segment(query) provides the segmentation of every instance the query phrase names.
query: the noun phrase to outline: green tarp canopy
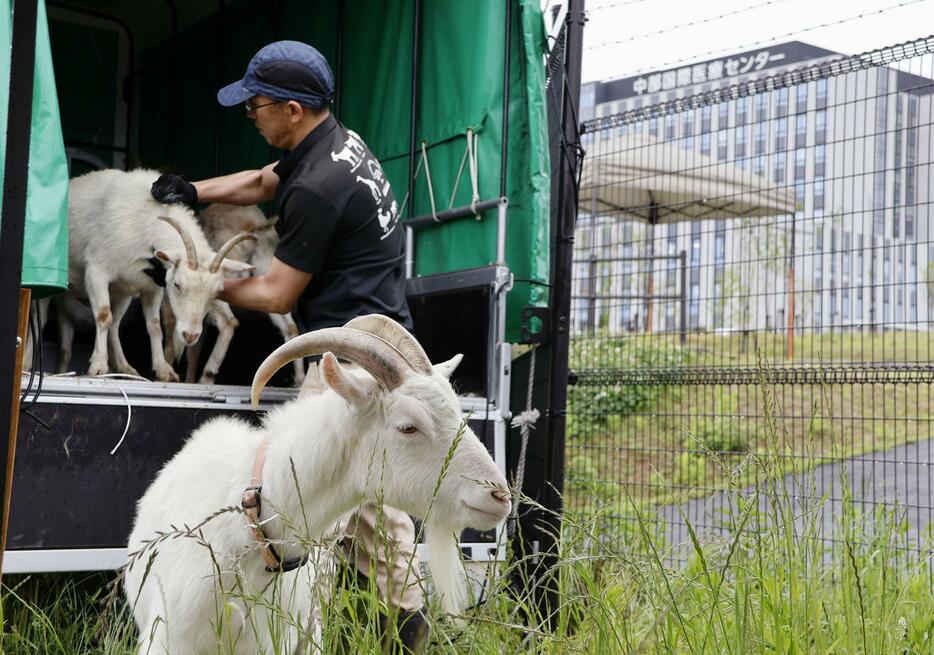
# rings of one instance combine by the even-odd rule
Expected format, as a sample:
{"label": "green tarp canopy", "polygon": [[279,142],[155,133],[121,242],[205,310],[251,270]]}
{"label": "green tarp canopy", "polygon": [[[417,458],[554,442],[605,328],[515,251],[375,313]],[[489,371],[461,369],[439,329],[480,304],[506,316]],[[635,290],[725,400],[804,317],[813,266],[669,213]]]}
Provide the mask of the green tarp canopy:
{"label": "green tarp canopy", "polygon": [[[67,215],[67,170],[44,3],[39,1],[36,39],[35,72],[32,112],[25,229],[21,285],[32,288],[34,297],[41,297],[67,289],[68,260]],[[0,0],[0,46],[5,54],[0,60],[0,180],[4,175],[8,102],[10,78],[10,55],[12,40],[12,0]]]}
{"label": "green tarp canopy", "polygon": [[[240,78],[250,57],[263,45],[277,39],[296,39],[312,44],[328,58],[339,80],[335,111],[343,124],[360,134],[381,161],[405,216],[432,213],[425,165],[418,172],[413,200],[406,200],[409,183],[414,1],[341,0],[231,0],[219,3],[146,2],[123,0],[63,0],[50,9],[52,51],[60,99],[65,143],[114,166],[175,169],[194,179],[259,167],[282,155],[271,150],[239,108],[219,108],[214,95],[220,86]],[[437,211],[470,204],[472,191],[468,164],[463,164],[468,128],[477,136],[477,192],[482,201],[500,196],[506,3],[501,0],[434,0],[422,2],[421,36],[418,50],[417,157],[424,142]],[[518,280],[508,297],[507,340],[519,341],[520,311],[527,305],[546,305],[549,270],[549,173],[544,54],[546,42],[538,0],[514,0],[509,59],[510,79],[506,194],[509,199],[506,262]],[[496,258],[496,209],[416,232],[414,275],[428,275],[492,264]],[[49,86],[53,76],[47,66],[40,75]],[[61,165],[49,176],[61,180]]]}

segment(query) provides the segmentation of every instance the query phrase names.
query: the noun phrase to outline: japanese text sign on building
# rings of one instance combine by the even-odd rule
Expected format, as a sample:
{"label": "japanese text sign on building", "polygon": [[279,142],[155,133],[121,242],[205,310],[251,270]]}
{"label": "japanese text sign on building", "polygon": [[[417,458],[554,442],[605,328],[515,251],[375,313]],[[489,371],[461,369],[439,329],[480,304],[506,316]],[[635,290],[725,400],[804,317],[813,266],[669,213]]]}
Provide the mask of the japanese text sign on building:
{"label": "japanese text sign on building", "polygon": [[755,53],[720,59],[639,77],[634,79],[632,85],[633,92],[639,95],[658,92],[689,85],[713,81],[728,77],[759,71],[768,65],[785,59],[785,53],[773,53],[768,50],[763,50]]}

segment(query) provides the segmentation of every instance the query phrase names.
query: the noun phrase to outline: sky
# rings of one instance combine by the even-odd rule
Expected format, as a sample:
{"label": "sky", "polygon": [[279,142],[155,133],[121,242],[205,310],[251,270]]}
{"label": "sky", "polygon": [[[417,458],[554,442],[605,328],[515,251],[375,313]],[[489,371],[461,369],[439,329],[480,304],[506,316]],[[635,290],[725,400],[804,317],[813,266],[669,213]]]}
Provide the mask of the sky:
{"label": "sky", "polygon": [[[706,2],[690,2],[674,0],[588,0],[585,5],[589,19],[584,32],[582,82],[623,78],[651,70],[663,70],[767,45],[796,40],[846,54],[854,54],[931,35],[934,31],[934,0],[710,0]],[[544,0],[543,5],[553,4],[553,0]]]}

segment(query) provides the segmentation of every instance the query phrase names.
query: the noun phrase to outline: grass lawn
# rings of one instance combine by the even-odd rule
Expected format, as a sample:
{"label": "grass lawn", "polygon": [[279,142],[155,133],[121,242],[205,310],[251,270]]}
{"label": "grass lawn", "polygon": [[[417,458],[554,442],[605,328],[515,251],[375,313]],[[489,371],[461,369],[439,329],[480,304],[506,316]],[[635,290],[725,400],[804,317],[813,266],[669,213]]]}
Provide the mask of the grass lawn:
{"label": "grass lawn", "polygon": [[[722,490],[726,484],[710,451],[736,470],[742,484],[751,484],[755,478],[753,469],[742,464],[752,454],[761,454],[769,445],[768,419],[774,421],[787,471],[799,470],[805,461],[819,464],[882,450],[932,437],[932,389],[928,382],[791,384],[766,384],[771,410],[763,411],[763,384],[731,383],[730,369],[794,367],[821,362],[825,370],[842,369],[844,363],[928,366],[934,335],[914,333],[887,334],[806,335],[797,338],[793,362],[784,359],[784,335],[758,336],[758,343],[742,345],[743,336],[692,335],[685,346],[677,345],[677,338],[640,336],[604,339],[577,339],[572,346],[571,370],[592,371],[596,384],[583,383],[569,390],[567,454],[567,491],[569,504],[578,509],[602,503],[619,502],[625,486],[642,507],[665,504]],[[725,371],[723,383],[652,385],[612,382],[613,374],[706,367]],[[780,351],[780,357],[768,357],[769,351]],[[759,347],[761,360],[751,346]]]}

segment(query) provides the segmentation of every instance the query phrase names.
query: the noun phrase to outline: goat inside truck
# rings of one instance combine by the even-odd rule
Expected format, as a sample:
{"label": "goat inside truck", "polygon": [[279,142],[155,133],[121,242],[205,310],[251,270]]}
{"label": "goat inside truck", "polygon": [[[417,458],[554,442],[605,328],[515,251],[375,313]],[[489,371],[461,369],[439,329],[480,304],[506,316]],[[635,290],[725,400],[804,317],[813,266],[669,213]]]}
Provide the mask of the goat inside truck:
{"label": "goat inside truck", "polygon": [[[458,409],[501,473],[505,475],[513,344],[523,343],[523,310],[548,304],[550,185],[542,14],[536,2],[425,3],[337,2],[230,0],[219,10],[201,3],[64,1],[40,6],[37,85],[55,125],[41,144],[56,156],[41,168],[48,193],[27,207],[23,283],[35,289],[35,343],[28,362],[33,379],[19,426],[5,572],[108,570],[124,565],[137,502],[198,427],[219,416],[261,421],[251,410],[249,386],[258,367],[287,337],[322,326],[313,312],[296,315],[295,284],[277,288],[275,302],[237,307],[236,288],[250,289],[285,271],[284,279],[308,281],[301,291],[327,278],[329,258],[343,254],[324,246],[309,264],[280,245],[296,230],[289,203],[323,216],[341,199],[314,185],[281,198],[266,178],[279,162],[279,181],[301,171],[303,142],[279,138],[308,105],[324,103],[330,116],[302,136],[327,147],[321,159],[360,189],[346,198],[379,236],[395,242],[387,275],[397,275],[402,296],[388,313],[407,325],[433,363],[464,357],[450,378]],[[305,80],[309,97],[284,97],[275,84],[251,89],[250,62],[264,46],[284,41],[311,44],[330,67],[330,99],[323,70]],[[221,209],[210,200],[228,200],[200,182],[263,169],[257,179],[262,195],[238,198],[255,205],[248,231],[258,240],[213,240],[207,227]],[[84,236],[70,225],[82,201],[99,208],[116,205],[119,194],[100,182],[91,201],[80,186],[103,178],[140,179],[132,204],[106,212],[113,224],[94,224]],[[259,407],[262,413],[295,399],[306,367],[301,357],[272,375]],[[472,560],[487,561],[502,556],[502,526],[474,525],[460,535],[461,550]],[[190,183],[197,193],[189,205],[151,196],[151,185],[165,175]],[[329,245],[341,225],[331,218],[300,236]],[[237,82],[250,95],[230,108],[218,102],[217,91]],[[346,289],[373,303],[373,279],[362,270]],[[343,139],[332,145],[314,129],[324,126]],[[200,294],[193,312],[180,299],[194,293]],[[416,552],[431,567],[432,554],[420,543]],[[397,308],[407,305],[410,324]],[[64,245],[83,237],[82,247]]]}

